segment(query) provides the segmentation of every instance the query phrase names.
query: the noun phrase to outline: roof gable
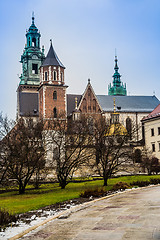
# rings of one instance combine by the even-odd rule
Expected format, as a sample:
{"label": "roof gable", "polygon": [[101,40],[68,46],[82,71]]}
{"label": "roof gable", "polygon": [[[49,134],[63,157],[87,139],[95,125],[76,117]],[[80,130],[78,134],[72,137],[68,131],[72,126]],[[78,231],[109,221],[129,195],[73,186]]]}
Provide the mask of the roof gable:
{"label": "roof gable", "polygon": [[78,110],[79,110],[83,113],[101,113],[102,111],[102,109],[99,103],[96,95],[95,94],[90,82],[90,80],[88,80],[88,83],[84,93],[83,94],[80,102],[78,106]]}

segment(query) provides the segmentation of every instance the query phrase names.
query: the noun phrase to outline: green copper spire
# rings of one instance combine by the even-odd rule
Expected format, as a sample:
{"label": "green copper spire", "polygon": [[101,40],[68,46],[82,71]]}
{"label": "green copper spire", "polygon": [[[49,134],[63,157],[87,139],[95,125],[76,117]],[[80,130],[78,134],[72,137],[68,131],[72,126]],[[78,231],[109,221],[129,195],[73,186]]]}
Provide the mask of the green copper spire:
{"label": "green copper spire", "polygon": [[127,95],[126,87],[126,83],[125,85],[121,82],[120,77],[121,79],[121,76],[118,71],[119,69],[117,62],[118,62],[117,57],[116,55],[115,58],[115,65],[114,69],[115,71],[113,77],[113,86],[110,85],[112,84],[109,84],[108,89],[108,95],[121,95],[123,96]]}
{"label": "green copper spire", "polygon": [[44,54],[44,50],[43,48],[41,52],[40,45],[40,38],[41,36],[39,31],[35,24],[34,19],[35,21],[34,14],[32,14],[32,23],[27,32],[26,33],[26,44],[22,55],[21,56],[22,69],[22,73],[20,77],[20,85],[39,85],[40,83],[40,74],[39,69],[45,57]]}

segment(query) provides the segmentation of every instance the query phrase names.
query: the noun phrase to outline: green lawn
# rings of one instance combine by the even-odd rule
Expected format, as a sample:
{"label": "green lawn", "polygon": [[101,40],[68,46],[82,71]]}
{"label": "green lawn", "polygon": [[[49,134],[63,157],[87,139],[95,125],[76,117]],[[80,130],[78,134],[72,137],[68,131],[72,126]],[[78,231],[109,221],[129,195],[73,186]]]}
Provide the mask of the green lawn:
{"label": "green lawn", "polygon": [[[62,190],[57,184],[58,183],[41,185],[40,189],[38,190],[34,190],[26,189],[26,193],[23,195],[19,195],[18,192],[14,191],[1,194],[0,195],[0,208],[5,209],[11,213],[22,213],[41,208],[42,207],[53,204],[58,202],[62,202],[67,200],[79,197],[80,193],[84,190],[88,188],[101,187],[103,186],[103,180],[95,180],[97,181],[92,181],[77,183],[70,183],[65,187],[67,188]],[[108,181],[108,185],[105,190],[110,190],[114,184],[120,181],[126,182],[129,183],[135,181],[143,181],[148,180],[151,178],[160,178],[160,175],[155,175],[151,176],[128,176],[116,178],[109,179]]]}

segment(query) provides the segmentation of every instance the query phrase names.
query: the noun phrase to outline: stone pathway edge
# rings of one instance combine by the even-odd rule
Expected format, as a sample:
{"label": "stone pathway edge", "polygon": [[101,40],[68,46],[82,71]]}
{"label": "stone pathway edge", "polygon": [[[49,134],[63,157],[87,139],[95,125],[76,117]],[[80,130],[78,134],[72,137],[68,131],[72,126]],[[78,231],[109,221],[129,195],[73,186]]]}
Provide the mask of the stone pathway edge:
{"label": "stone pathway edge", "polygon": [[[22,237],[32,231],[41,226],[42,226],[47,223],[55,219],[59,218],[63,216],[67,216],[74,212],[79,211],[83,209],[96,202],[100,201],[104,199],[110,198],[116,195],[120,194],[127,193],[127,191],[121,191],[123,192],[119,192],[111,194],[111,195],[99,198],[92,201],[86,202],[82,204],[75,206],[74,207],[64,211],[60,213],[55,216],[48,218],[40,223],[37,224],[16,235],[15,236],[8,239],[9,240],[16,240]],[[137,190],[149,188],[159,186],[160,184],[156,184],[158,185],[152,185],[145,187],[141,187],[135,188],[128,190],[128,192],[132,191],[136,191]]]}

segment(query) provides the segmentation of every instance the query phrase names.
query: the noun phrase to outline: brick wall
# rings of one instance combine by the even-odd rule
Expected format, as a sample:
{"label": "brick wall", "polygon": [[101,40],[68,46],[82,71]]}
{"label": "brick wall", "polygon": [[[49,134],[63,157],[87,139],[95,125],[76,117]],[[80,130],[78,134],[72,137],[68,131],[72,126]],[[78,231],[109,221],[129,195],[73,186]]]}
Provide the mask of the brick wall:
{"label": "brick wall", "polygon": [[80,111],[83,113],[87,113],[92,114],[90,113],[94,114],[101,113],[101,110],[98,103],[96,98],[93,92],[92,91],[91,87],[88,87],[83,99],[81,104],[80,107]]}

